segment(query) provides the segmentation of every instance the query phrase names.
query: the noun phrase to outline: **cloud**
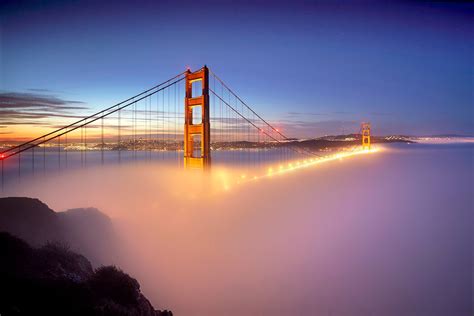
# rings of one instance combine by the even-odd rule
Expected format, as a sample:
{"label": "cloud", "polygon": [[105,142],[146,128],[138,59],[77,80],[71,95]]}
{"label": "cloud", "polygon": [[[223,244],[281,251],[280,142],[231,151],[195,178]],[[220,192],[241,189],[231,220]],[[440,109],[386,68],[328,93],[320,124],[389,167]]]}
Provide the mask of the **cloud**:
{"label": "cloud", "polygon": [[39,92],[43,93],[47,92],[49,93],[53,91],[48,89],[35,88],[31,88],[26,90],[29,90],[27,91]]}
{"label": "cloud", "polygon": [[287,112],[287,115],[294,116],[304,116],[308,115],[313,116],[326,116],[330,114],[328,113],[323,113],[305,112]]}
{"label": "cloud", "polygon": [[296,120],[288,119],[283,120],[279,120],[276,124],[282,127],[283,131],[287,136],[298,137],[314,137],[332,134],[353,133],[357,133],[359,128],[359,122],[355,120],[333,120],[311,121]]}
{"label": "cloud", "polygon": [[[0,95],[0,124],[5,125],[44,125],[44,122],[37,121],[52,117],[59,118],[83,118],[72,111],[89,109],[85,105],[85,103],[80,101],[66,100],[57,97],[53,95],[44,95],[35,93],[2,92]],[[28,89],[31,91],[49,91],[44,89]]]}
{"label": "cloud", "polygon": [[15,108],[20,109],[30,108],[41,109],[53,109],[57,110],[78,109],[88,109],[83,105],[78,104],[85,104],[80,101],[64,100],[52,95],[43,95],[31,93],[22,93],[8,92],[0,93],[0,109],[11,109]]}
{"label": "cloud", "polygon": [[393,116],[398,114],[394,112],[393,112],[370,112],[369,115],[376,116]]}
{"label": "cloud", "polygon": [[14,121],[4,121],[0,120],[0,123],[6,125],[1,127],[8,128],[9,126],[18,125],[43,125],[45,124],[41,122],[29,121],[27,122],[29,123]]}
{"label": "cloud", "polygon": [[327,116],[334,115],[351,114],[355,114],[352,112],[344,111],[340,111],[322,112],[297,112],[291,111],[293,112],[287,112],[287,115],[292,116]]}

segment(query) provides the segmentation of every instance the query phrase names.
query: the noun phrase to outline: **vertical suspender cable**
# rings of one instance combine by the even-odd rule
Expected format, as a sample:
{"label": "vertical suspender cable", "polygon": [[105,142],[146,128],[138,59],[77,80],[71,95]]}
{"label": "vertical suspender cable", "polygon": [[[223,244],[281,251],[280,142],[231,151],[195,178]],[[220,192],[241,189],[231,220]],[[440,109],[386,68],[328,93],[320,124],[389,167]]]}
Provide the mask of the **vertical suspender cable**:
{"label": "vertical suspender cable", "polygon": [[87,155],[86,151],[87,145],[87,139],[86,141],[87,136],[87,132],[86,125],[84,125],[83,128],[83,142],[82,149],[84,162],[83,160],[84,166],[84,168],[87,164]]}
{"label": "vertical suspender cable", "polygon": [[61,168],[61,163],[60,148],[60,137],[58,137],[58,168],[59,172]]}
{"label": "vertical suspender cable", "polygon": [[118,162],[121,163],[121,111],[119,108],[118,113]]}
{"label": "vertical suspender cable", "polygon": [[[43,144],[43,175],[45,175],[46,171],[46,148],[44,142]],[[43,143],[45,139],[43,136]]]}
{"label": "vertical suspender cable", "polygon": [[34,177],[35,174],[35,156],[34,151],[35,147],[32,147],[32,173]]}
{"label": "vertical suspender cable", "polygon": [[65,144],[64,148],[65,156],[65,163],[67,169],[68,166],[68,157],[67,153],[68,139],[68,135],[66,132],[65,137]]}
{"label": "vertical suspender cable", "polygon": [[19,153],[18,156],[18,179],[20,183],[21,181],[21,153]]}
{"label": "vertical suspender cable", "polygon": [[104,162],[104,149],[105,145],[104,140],[104,117],[102,117],[101,120],[101,163],[103,166]]}

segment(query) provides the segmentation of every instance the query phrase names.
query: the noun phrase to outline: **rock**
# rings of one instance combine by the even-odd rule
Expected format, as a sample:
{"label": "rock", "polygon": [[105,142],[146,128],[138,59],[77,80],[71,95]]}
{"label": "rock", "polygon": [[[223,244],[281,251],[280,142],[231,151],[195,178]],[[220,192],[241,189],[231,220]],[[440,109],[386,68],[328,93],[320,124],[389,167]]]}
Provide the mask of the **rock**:
{"label": "rock", "polygon": [[140,291],[139,283],[127,274],[114,266],[103,266],[94,271],[92,266],[99,266],[110,261],[118,252],[116,237],[111,219],[95,208],[83,208],[73,209],[63,212],[55,212],[38,199],[21,197],[0,198],[0,298],[0,315],[19,314],[80,315],[150,315],[171,316],[172,312],[155,310],[150,302]]}
{"label": "rock", "polygon": [[138,281],[114,266],[103,266],[94,271],[91,264],[85,257],[74,252],[63,244],[49,243],[40,248],[33,248],[24,241],[8,233],[0,232],[0,297],[0,315],[106,315],[169,316],[173,314],[168,311],[156,311],[146,297],[141,293]]}
{"label": "rock", "polygon": [[0,198],[0,231],[6,231],[25,240],[31,245],[38,246],[43,244],[48,241],[59,240],[60,225],[56,213],[45,204],[37,199],[21,197],[9,197],[7,198]]}

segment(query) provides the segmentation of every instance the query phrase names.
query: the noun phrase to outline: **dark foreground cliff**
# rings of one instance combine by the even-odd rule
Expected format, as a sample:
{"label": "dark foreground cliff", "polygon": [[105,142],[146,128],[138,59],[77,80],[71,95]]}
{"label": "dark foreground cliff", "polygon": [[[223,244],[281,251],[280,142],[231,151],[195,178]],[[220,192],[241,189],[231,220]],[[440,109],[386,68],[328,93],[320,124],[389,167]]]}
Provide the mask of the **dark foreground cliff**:
{"label": "dark foreground cliff", "polygon": [[[141,292],[139,282],[115,266],[104,266],[94,269],[91,263],[86,257],[71,250],[61,237],[64,232],[64,220],[40,201],[26,198],[0,199],[0,271],[0,315],[119,315],[168,316],[173,314],[167,311],[157,311]],[[74,236],[84,242],[76,228]],[[80,211],[75,210],[73,216],[76,221]],[[28,243],[17,236],[29,239]]]}

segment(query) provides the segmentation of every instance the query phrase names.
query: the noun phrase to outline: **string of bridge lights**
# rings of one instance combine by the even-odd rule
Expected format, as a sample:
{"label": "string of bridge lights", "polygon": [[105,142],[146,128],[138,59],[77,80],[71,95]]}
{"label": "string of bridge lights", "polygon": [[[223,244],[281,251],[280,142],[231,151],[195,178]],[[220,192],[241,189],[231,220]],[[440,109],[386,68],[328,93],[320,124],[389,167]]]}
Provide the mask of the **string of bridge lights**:
{"label": "string of bridge lights", "polygon": [[[320,164],[337,160],[342,161],[343,159],[360,155],[376,153],[382,150],[378,147],[373,147],[369,149],[360,149],[347,152],[339,152],[335,154],[327,156],[316,158],[310,158],[302,160],[293,161],[286,164],[281,164],[274,166],[269,166],[265,173],[260,175],[255,175],[241,174],[238,178],[236,182],[238,184],[242,184],[256,181],[261,179],[270,178],[306,168],[312,167]],[[224,185],[224,190],[228,191],[231,187],[227,184]]]}

